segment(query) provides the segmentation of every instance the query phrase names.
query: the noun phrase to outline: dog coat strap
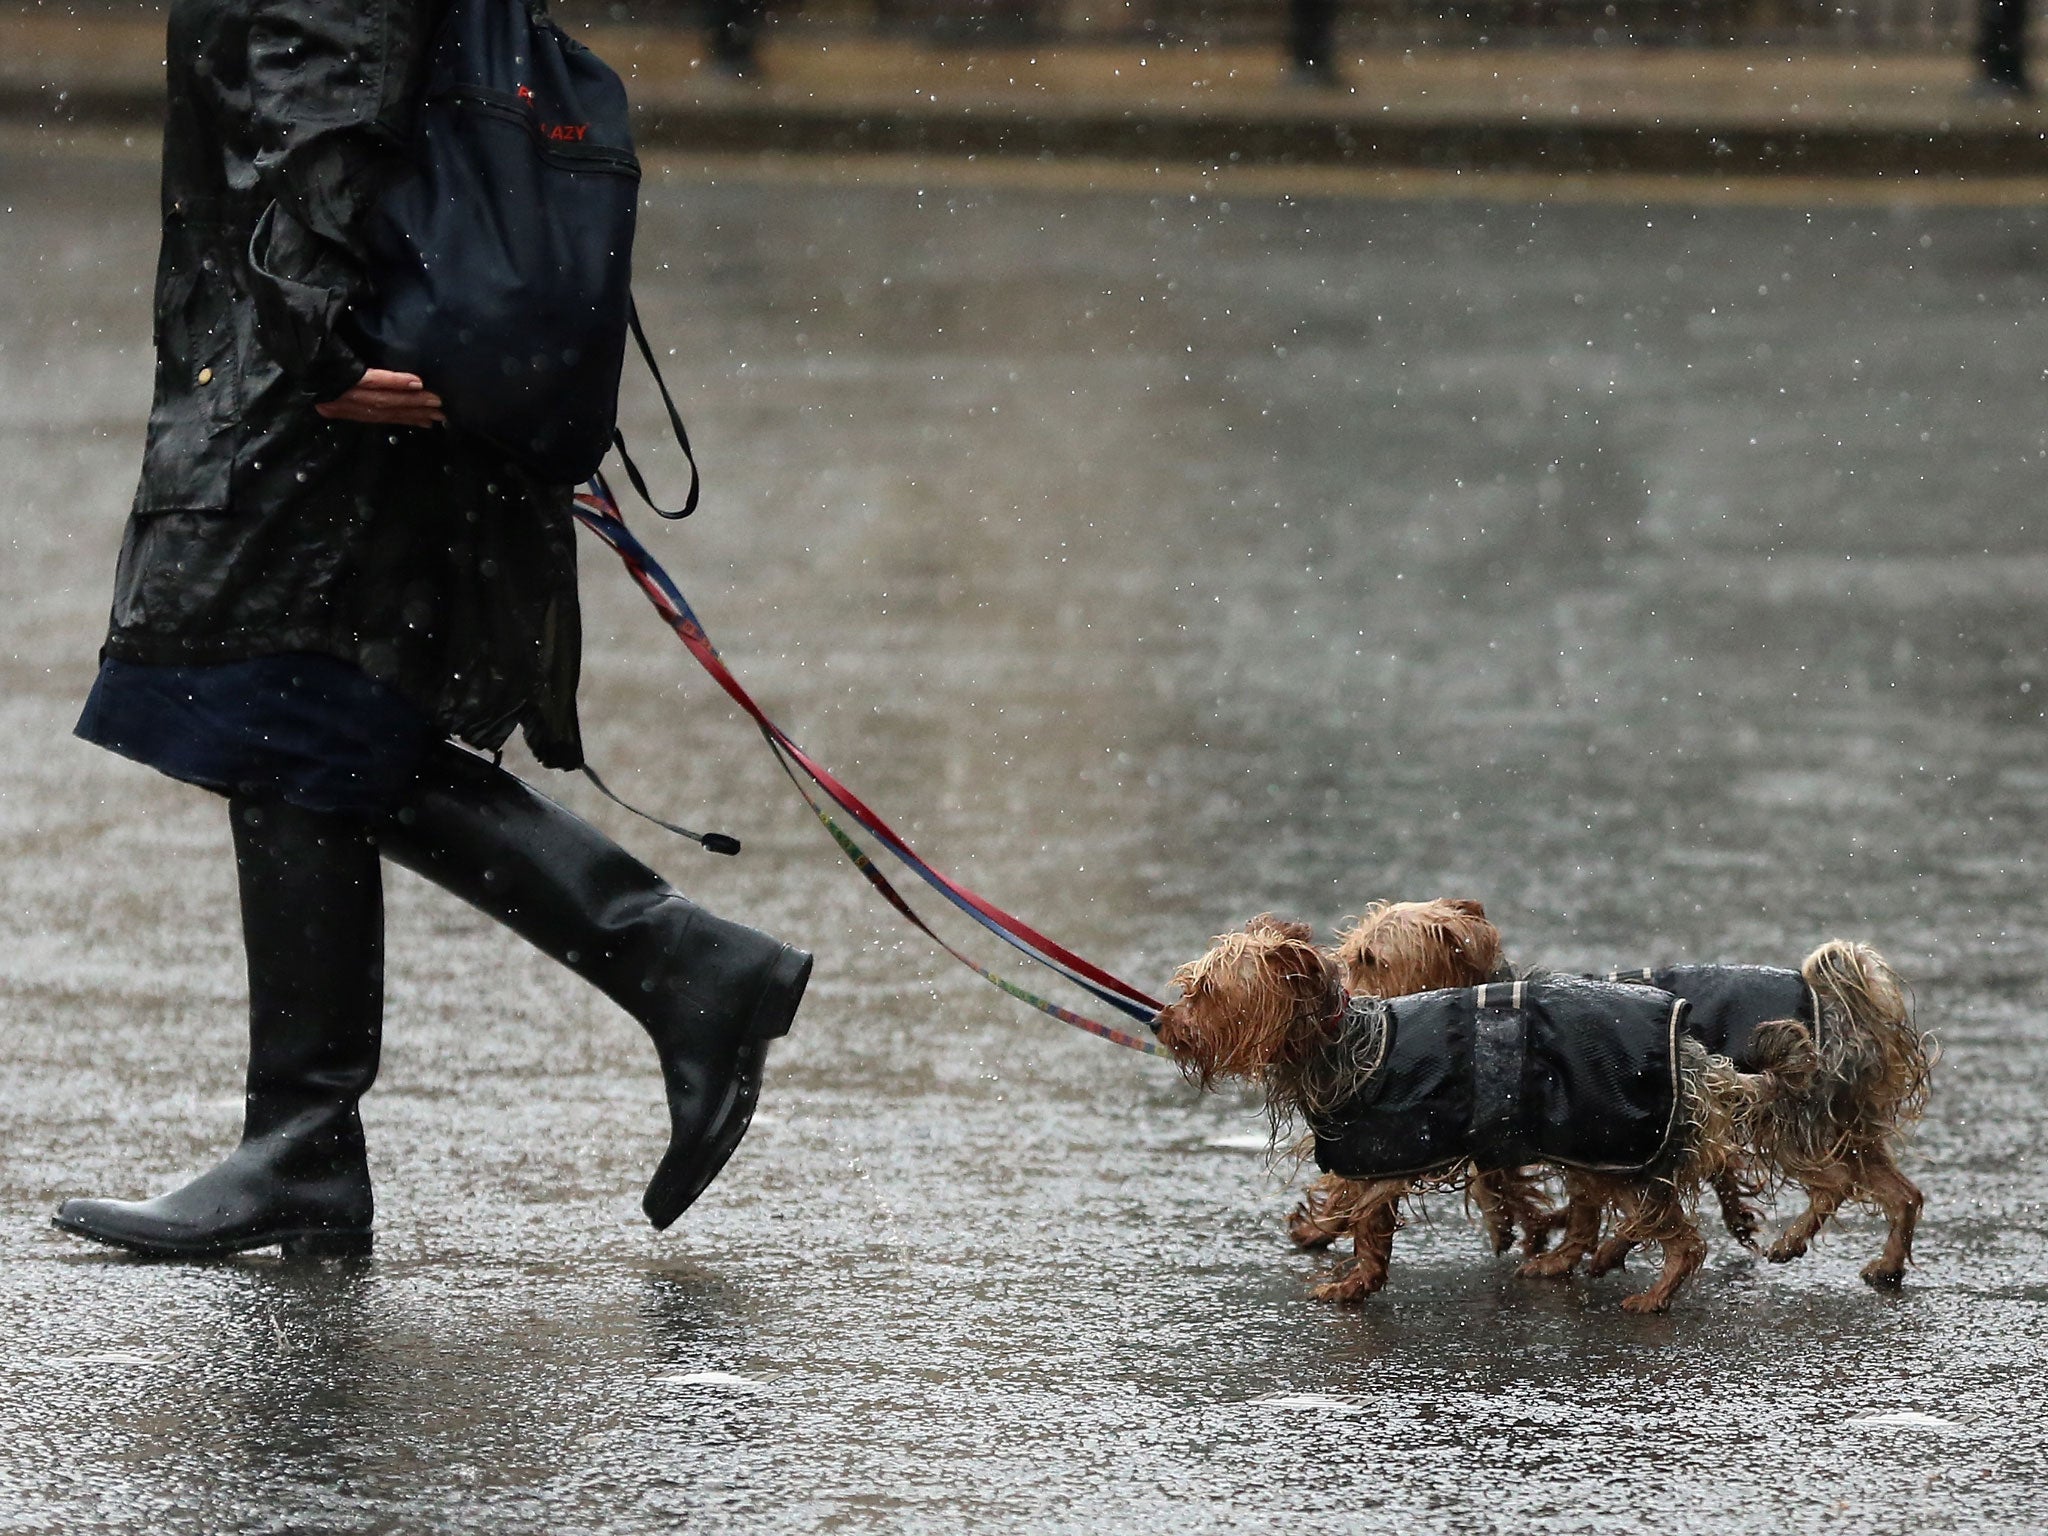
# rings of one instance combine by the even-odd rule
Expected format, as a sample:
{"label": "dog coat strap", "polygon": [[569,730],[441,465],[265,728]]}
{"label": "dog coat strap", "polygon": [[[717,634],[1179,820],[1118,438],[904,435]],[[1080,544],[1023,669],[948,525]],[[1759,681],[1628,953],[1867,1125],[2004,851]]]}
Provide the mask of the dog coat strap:
{"label": "dog coat strap", "polygon": [[1519,1166],[1528,1156],[1521,1131],[1523,1114],[1522,1091],[1526,1053],[1526,1017],[1520,1005],[1523,988],[1520,982],[1513,987],[1509,1007],[1488,1004],[1485,987],[1480,990],[1472,1034],[1472,1092],[1471,1155],[1480,1168]]}

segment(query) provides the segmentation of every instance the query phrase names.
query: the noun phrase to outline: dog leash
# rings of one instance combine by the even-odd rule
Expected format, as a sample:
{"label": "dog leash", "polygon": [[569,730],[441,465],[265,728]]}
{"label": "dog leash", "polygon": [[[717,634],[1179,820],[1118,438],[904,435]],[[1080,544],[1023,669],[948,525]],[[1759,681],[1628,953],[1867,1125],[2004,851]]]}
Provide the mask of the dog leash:
{"label": "dog leash", "polygon": [[584,527],[614,551],[662,619],[715,682],[754,721],[786,775],[847,858],[889,905],[947,954],[1007,994],[1060,1021],[1130,1049],[1161,1057],[1168,1054],[1157,1042],[1079,1014],[1003,978],[944,940],[928,925],[818,799],[819,793],[945,898],[991,933],[1109,1006],[1148,1025],[1164,1006],[1137,988],[1070,951],[930,865],[892,827],[783,731],[762,709],[729,670],[677,584],[628,527],[616,499],[601,473],[574,500],[574,512]]}

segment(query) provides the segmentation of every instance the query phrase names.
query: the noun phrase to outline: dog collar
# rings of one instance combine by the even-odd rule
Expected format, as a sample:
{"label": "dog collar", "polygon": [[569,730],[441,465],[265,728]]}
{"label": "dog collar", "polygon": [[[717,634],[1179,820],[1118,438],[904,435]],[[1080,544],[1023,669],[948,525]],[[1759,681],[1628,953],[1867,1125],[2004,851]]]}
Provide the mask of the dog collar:
{"label": "dog collar", "polygon": [[1349,991],[1340,986],[1337,991],[1337,1002],[1332,1012],[1323,1022],[1323,1033],[1330,1038],[1335,1038],[1341,1034],[1344,1021],[1349,1011],[1352,999]]}

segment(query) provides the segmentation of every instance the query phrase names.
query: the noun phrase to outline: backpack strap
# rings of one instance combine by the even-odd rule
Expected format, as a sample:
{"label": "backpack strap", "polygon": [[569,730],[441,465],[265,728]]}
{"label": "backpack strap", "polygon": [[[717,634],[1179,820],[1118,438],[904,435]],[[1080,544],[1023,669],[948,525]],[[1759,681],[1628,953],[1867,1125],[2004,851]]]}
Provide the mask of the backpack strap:
{"label": "backpack strap", "polygon": [[680,510],[666,510],[653,500],[645,477],[630,455],[622,431],[615,428],[613,442],[632,486],[649,507],[664,519],[677,520],[690,516],[698,507],[701,487],[700,475],[686,429],[660,370],[637,313],[637,305],[629,295],[629,322],[631,333],[646,366],[656,384],[673,432],[690,466],[690,484],[686,499]]}

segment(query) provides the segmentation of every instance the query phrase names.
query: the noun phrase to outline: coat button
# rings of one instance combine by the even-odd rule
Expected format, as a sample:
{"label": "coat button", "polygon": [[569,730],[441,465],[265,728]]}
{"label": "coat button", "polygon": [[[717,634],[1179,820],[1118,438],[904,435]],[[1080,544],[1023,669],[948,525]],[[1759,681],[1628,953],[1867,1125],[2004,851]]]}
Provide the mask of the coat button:
{"label": "coat button", "polygon": [[202,367],[197,376],[197,383],[203,386],[210,383],[214,374],[210,367]]}

